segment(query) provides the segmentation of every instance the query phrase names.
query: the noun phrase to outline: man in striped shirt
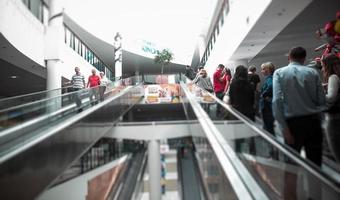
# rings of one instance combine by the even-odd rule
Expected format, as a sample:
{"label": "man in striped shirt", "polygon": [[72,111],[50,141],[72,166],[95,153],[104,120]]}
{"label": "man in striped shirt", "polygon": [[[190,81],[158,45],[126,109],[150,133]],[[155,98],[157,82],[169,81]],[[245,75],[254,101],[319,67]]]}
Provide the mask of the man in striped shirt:
{"label": "man in striped shirt", "polygon": [[[75,67],[75,72],[77,73],[73,75],[72,78],[71,82],[72,86],[74,92],[85,88],[85,80],[84,76],[80,73],[80,71],[79,67]],[[81,93],[77,92],[74,94],[74,98],[77,106],[80,107],[81,105],[81,100],[79,96],[80,94]],[[82,110],[81,108],[80,111]]]}

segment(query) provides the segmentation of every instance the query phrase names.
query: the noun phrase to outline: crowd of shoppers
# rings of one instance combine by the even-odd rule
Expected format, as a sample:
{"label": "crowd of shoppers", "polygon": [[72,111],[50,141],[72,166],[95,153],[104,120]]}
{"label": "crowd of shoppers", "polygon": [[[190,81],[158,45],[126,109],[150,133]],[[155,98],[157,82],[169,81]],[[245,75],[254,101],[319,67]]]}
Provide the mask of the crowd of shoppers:
{"label": "crowd of shoppers", "polygon": [[[256,66],[245,67],[241,65],[236,67],[233,79],[230,70],[222,64],[219,64],[212,77],[213,83],[213,92],[217,98],[222,100],[225,95],[229,96],[229,104],[245,116],[254,121],[257,111],[262,118],[263,124],[263,128],[271,134],[275,136],[274,122],[277,121],[279,126],[277,130],[281,132],[285,143],[298,152],[300,152],[303,147],[306,153],[306,157],[317,165],[321,167],[322,159],[322,148],[323,134],[322,123],[324,123],[326,137],[330,149],[333,153],[336,160],[340,162],[340,148],[338,144],[340,143],[340,137],[337,133],[340,129],[340,58],[334,54],[325,55],[321,60],[322,69],[321,71],[305,65],[307,51],[302,47],[295,47],[290,49],[288,57],[289,63],[287,66],[281,66],[277,69],[272,62],[266,62],[261,65],[261,72],[264,77],[260,85],[260,77],[256,72]],[[212,93],[210,79],[204,69],[193,81],[202,88]],[[217,104],[216,113],[218,116],[221,112],[221,107]]]}

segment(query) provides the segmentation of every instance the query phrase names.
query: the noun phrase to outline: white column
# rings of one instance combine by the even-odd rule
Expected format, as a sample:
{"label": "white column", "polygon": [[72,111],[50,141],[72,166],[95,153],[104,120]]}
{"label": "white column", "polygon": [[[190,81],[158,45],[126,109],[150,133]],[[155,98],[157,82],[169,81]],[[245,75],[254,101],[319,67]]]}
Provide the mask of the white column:
{"label": "white column", "polygon": [[148,161],[149,181],[149,186],[150,200],[161,200],[161,183],[160,185],[161,177],[161,171],[160,152],[160,144],[158,140],[150,140],[148,146]]}
{"label": "white column", "polygon": [[116,33],[116,35],[114,39],[114,43],[115,51],[114,53],[115,57],[114,59],[118,61],[115,61],[115,77],[119,77],[122,76],[122,61],[123,57],[122,52],[122,40],[123,40],[119,33]]}
{"label": "white column", "polygon": [[118,61],[115,63],[115,77],[119,77],[122,76],[122,62]]}
{"label": "white column", "polygon": [[[63,65],[61,58],[63,43],[63,39],[64,35],[63,33],[64,29],[63,24],[63,0],[51,0],[49,6],[49,22],[46,33],[45,48],[45,58],[47,62],[47,90],[55,89],[61,87],[61,78],[60,65]],[[58,93],[61,94],[61,91]]]}
{"label": "white column", "polygon": [[[64,29],[63,22],[63,0],[50,0],[49,9],[49,21],[48,26],[46,30],[45,41],[45,56],[47,72],[46,83],[46,89],[49,90],[61,88],[62,84],[62,80],[60,68],[63,63],[61,57],[63,50]],[[58,110],[61,106],[61,98],[53,98],[54,103],[50,104],[49,102],[47,109],[51,112]],[[61,95],[61,90],[56,90],[49,93],[48,96],[53,97]]]}
{"label": "white column", "polygon": [[[61,79],[60,65],[62,64],[61,61],[56,59],[57,60],[48,60],[47,63],[47,90],[49,90],[59,88],[61,87],[62,77]],[[57,90],[52,92],[51,92],[47,95],[51,97],[61,95],[61,90]]]}

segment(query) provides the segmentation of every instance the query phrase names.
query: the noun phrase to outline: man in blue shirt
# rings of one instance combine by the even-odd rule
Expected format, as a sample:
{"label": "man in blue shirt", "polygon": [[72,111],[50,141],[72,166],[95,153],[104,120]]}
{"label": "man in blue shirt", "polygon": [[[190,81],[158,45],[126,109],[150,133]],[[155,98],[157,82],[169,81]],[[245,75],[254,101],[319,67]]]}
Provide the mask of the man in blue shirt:
{"label": "man in blue shirt", "polygon": [[319,116],[325,104],[325,97],[320,78],[316,70],[303,65],[306,57],[306,50],[301,47],[295,47],[290,50],[289,55],[289,65],[276,70],[273,76],[273,99],[272,103],[274,116],[281,126],[286,145],[287,144],[300,153],[301,147],[305,148],[307,158],[319,166],[321,166],[322,158],[322,137],[321,120]]}

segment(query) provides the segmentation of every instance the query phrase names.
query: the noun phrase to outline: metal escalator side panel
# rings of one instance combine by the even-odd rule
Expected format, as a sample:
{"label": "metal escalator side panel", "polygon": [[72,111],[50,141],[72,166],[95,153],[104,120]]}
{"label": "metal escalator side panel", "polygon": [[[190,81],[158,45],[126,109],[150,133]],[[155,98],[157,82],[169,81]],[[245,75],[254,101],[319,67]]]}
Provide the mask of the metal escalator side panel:
{"label": "metal escalator side panel", "polygon": [[16,149],[16,153],[5,159],[0,165],[0,186],[1,188],[0,199],[33,199],[46,189],[73,161],[77,159],[93,145],[93,144],[110,130],[119,117],[139,101],[142,95],[138,91],[142,91],[142,85],[131,87],[106,100],[102,103],[96,105],[78,114],[72,116],[56,124],[49,123],[40,128],[45,132],[27,142],[18,140],[17,146],[20,150]]}
{"label": "metal escalator side panel", "polygon": [[242,114],[230,105],[226,104],[213,95],[208,94],[216,103],[228,113],[233,115],[232,120],[226,118],[214,120],[214,124],[219,130],[221,134],[217,136],[219,141],[223,141],[221,144],[226,152],[235,152],[233,157],[242,162],[243,168],[237,168],[240,174],[244,173],[241,171],[248,171],[253,178],[257,183],[265,192],[269,198],[273,199],[280,198],[287,198],[287,195],[301,195],[306,198],[321,199],[340,199],[340,187],[338,183],[326,174],[318,167],[309,161],[303,158],[295,151],[263,129],[256,123],[247,118]]}
{"label": "metal escalator side panel", "polygon": [[[226,147],[230,145],[223,140],[220,132],[213,123],[209,117],[201,107],[189,90],[185,84],[181,82],[181,88],[187,99],[185,102],[189,103],[203,131],[212,151],[216,157],[224,173],[228,178],[238,198],[245,199],[269,199],[266,195],[247,171],[243,165],[234,154],[236,154],[232,151],[226,151]],[[238,169],[244,169],[240,175]]]}
{"label": "metal escalator side panel", "polygon": [[12,97],[5,98],[0,100],[0,111],[4,110],[2,109],[7,109],[11,107],[18,106],[27,103],[36,101],[41,100],[45,98],[51,97],[55,95],[59,95],[64,93],[70,90],[71,88],[71,86],[66,86],[68,87],[65,87],[49,90],[42,91],[26,94],[16,96]]}

